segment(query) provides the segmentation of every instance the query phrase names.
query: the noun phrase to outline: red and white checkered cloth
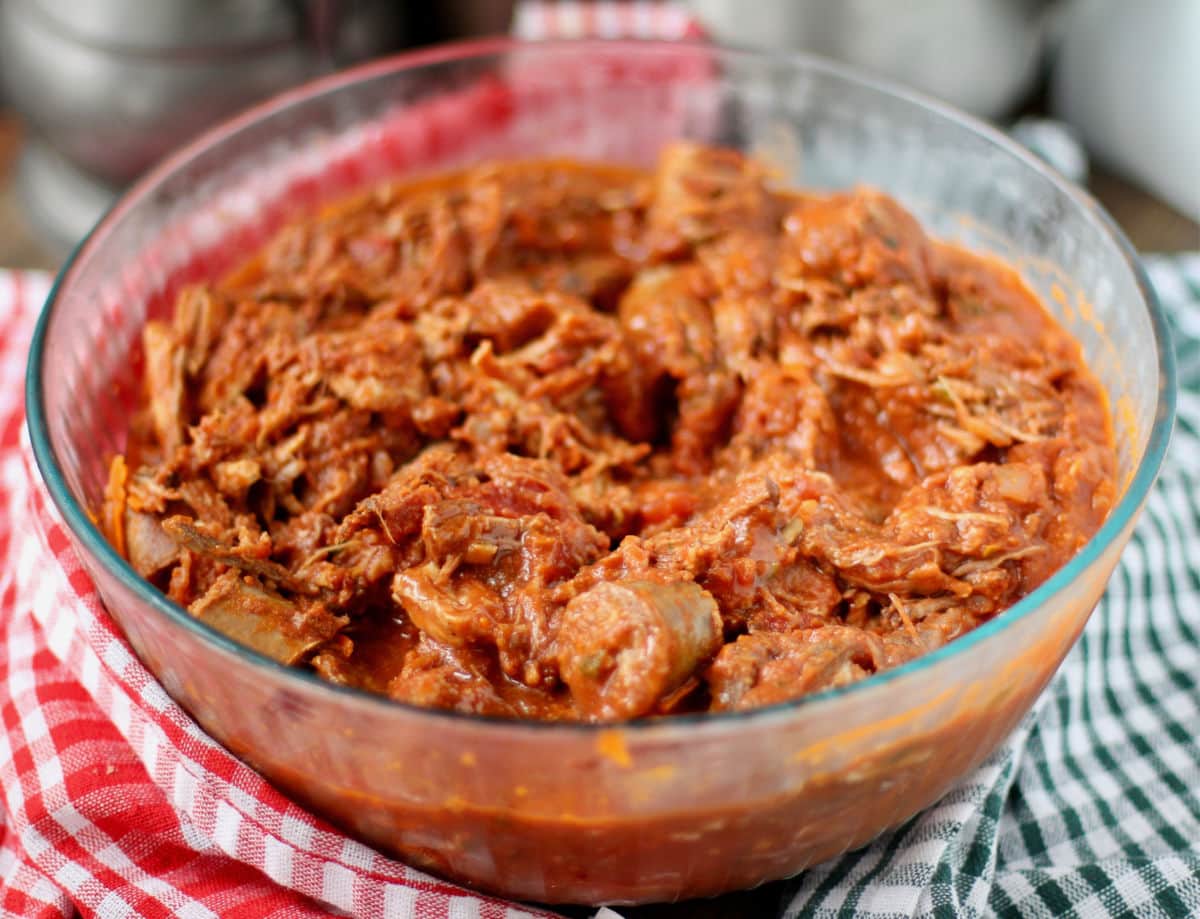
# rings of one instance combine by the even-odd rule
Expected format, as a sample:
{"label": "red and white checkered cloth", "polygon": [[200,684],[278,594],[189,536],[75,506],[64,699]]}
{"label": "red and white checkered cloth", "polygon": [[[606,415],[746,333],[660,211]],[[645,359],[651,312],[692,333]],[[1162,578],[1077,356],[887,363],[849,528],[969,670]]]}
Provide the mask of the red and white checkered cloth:
{"label": "red and white checkered cloth", "polygon": [[552,38],[628,38],[673,40],[705,38],[705,32],[696,19],[682,6],[676,3],[650,0],[555,0],[526,0],[517,5],[514,16],[513,32],[518,37],[529,40],[542,40]]}
{"label": "red and white checkered cloth", "polygon": [[[68,543],[63,526],[40,484],[24,432],[23,379],[29,336],[50,284],[43,274],[0,271],[0,606],[0,914],[18,916],[188,917],[349,915],[463,919],[511,919],[554,914],[482,897],[384,857],[294,804],[205,734],[141,665],[113,624]],[[518,7],[515,31],[524,38],[582,35],[695,38],[700,32],[677,7],[649,2],[524,2]]]}

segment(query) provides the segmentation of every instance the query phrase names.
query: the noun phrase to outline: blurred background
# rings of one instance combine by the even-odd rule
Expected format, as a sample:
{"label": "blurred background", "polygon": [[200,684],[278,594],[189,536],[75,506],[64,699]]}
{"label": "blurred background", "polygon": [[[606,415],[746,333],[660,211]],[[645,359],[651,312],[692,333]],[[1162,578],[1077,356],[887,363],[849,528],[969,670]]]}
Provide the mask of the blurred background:
{"label": "blurred background", "polygon": [[[549,17],[557,34],[603,33],[605,17],[587,2],[456,0],[420,3],[397,0],[0,0],[0,267],[55,268],[121,189],[169,151],[218,120],[301,81],[378,56],[442,41],[509,32],[537,38]],[[675,4],[700,30],[720,42],[816,52],[930,93],[1000,125],[1089,189],[1107,207],[1140,250],[1200,250],[1200,0],[752,0],[680,0]],[[650,0],[626,0],[632,14],[646,13]]]}

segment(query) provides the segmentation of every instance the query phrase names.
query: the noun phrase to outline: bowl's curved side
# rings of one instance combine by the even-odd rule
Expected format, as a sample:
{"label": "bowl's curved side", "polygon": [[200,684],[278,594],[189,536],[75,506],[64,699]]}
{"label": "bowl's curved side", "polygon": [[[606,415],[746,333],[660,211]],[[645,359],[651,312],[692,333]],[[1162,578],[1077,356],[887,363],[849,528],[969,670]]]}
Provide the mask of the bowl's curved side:
{"label": "bowl's curved side", "polygon": [[1076,640],[1126,542],[1123,537],[1044,614],[1016,621],[1001,641],[976,644],[957,660],[953,681],[930,668],[862,695],[863,717],[847,719],[837,706],[814,707],[804,719],[783,715],[742,724],[726,722],[704,729],[669,728],[660,732],[614,730],[583,735],[452,720],[431,731],[429,719],[399,709],[347,707],[332,715],[317,687],[266,681],[240,655],[214,650],[196,634],[155,613],[103,566],[87,565],[107,605],[143,661],[208,732],[291,796],[376,846],[422,868],[507,896],[545,902],[648,902],[718,894],[783,877],[862,845],[929,806],[993,752],[1027,712]]}
{"label": "bowl's curved side", "polygon": [[[1101,594],[1161,460],[1170,428],[1173,367],[1162,317],[1125,244],[1087,198],[987,129],[942,108],[807,59],[641,43],[526,46],[502,40],[382,62],[288,95],[204,138],[144,180],[93,233],[61,277],[35,335],[27,384],[31,435],[38,463],[84,563],[141,659],[210,733],[285,789],[384,849],[451,876],[513,896],[556,902],[645,901],[714,893],[780,877],[866,841],[926,806],[995,748],[1031,705],[1075,639]],[[1026,278],[1081,342],[1112,399],[1126,493],[1104,528],[1065,569],[1007,613],[936,653],[860,684],[752,713],[637,723],[617,728],[513,723],[420,710],[339,687],[272,663],[205,628],[140,578],[106,544],[83,508],[99,504],[109,455],[122,449],[125,414],[137,395],[139,331],[147,316],[167,311],[180,284],[228,268],[296,210],[386,176],[497,156],[556,154],[647,162],[662,143],[679,134],[767,151],[789,166],[797,183],[829,187],[865,179],[900,197],[939,231],[1026,263]],[[1051,297],[1063,278],[1074,280],[1086,297]]]}

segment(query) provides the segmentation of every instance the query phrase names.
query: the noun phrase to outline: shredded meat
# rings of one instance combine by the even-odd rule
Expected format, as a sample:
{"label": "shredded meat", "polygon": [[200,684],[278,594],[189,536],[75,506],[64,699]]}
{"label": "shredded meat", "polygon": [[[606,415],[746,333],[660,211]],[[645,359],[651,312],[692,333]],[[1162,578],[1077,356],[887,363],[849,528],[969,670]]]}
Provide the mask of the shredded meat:
{"label": "shredded meat", "polygon": [[681,143],[666,150],[655,172],[555,161],[502,164],[377,189],[292,225],[225,281],[184,290],[171,320],[148,322],[143,336],[146,410],[132,421],[127,455],[115,457],[100,518],[113,544],[141,574],[212,627],[274,659],[413,704],[506,717],[604,721],[766,705],[853,682],[922,655],[999,614],[1046,579],[1097,530],[1114,498],[1114,454],[1104,396],[1070,340],[1009,268],[929,239],[898,203],[870,189],[819,197],[776,188],[762,165],[733,151]]}

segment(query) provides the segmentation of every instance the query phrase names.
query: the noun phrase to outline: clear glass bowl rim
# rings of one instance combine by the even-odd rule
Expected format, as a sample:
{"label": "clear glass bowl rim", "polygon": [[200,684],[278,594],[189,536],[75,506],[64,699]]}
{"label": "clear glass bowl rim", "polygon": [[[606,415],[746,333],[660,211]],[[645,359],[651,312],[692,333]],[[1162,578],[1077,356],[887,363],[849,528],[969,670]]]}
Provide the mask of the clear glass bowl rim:
{"label": "clear glass bowl rim", "polygon": [[[444,721],[468,722],[509,735],[525,731],[587,734],[616,728],[636,730],[642,736],[679,729],[714,729],[791,717],[812,708],[874,689],[927,668],[939,667],[1040,609],[1098,560],[1138,513],[1163,463],[1175,419],[1176,377],[1175,356],[1164,311],[1135,250],[1115,222],[1092,197],[993,126],[937,100],[817,56],[796,52],[771,52],[713,43],[630,39],[573,39],[530,42],[506,36],[446,44],[386,57],[319,78],[275,96],[206,131],[160,163],[127,189],[75,248],[58,273],[38,319],[31,342],[25,380],[27,424],[35,460],[54,503],[77,542],[141,601],[209,644],[246,662],[284,683],[293,681],[333,701],[366,705],[429,720],[431,728]],[[43,387],[45,342],[56,305],[71,285],[75,268],[103,243],[110,229],[173,173],[199,155],[261,119],[357,82],[443,64],[502,56],[515,50],[527,54],[570,48],[648,53],[676,53],[687,43],[719,58],[755,59],[773,67],[809,70],[914,105],[977,133],[1042,176],[1095,220],[1115,243],[1135,279],[1151,322],[1158,361],[1158,385],[1154,420],[1143,455],[1126,489],[1098,532],[1051,578],[1004,612],[951,643],[902,665],[850,684],[768,706],[744,711],[690,714],[626,722],[564,722],[521,720],[421,707],[351,687],[335,685],[306,670],[287,666],[241,645],[190,615],[144,579],[116,552],[69,489],[49,437]]]}

